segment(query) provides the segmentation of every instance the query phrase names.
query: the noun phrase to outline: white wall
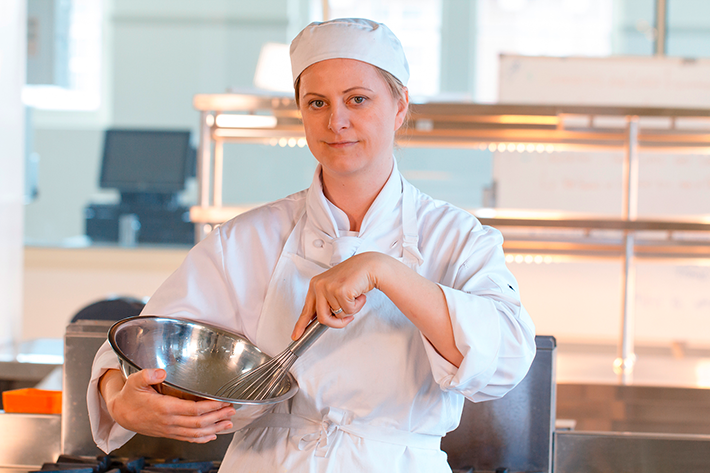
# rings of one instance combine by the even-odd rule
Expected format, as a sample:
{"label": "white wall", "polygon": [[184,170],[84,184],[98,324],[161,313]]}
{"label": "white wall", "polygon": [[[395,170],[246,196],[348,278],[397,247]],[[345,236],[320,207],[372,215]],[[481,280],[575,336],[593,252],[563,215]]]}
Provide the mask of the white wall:
{"label": "white wall", "polygon": [[23,200],[24,170],[24,109],[21,102],[20,93],[25,80],[26,44],[26,4],[24,0],[3,0],[0,4],[0,141],[2,148],[0,155],[0,302],[0,344],[18,340],[22,311]]}
{"label": "white wall", "polygon": [[187,249],[166,248],[130,249],[111,247],[100,247],[69,249],[28,247],[25,251],[24,276],[24,316],[21,336],[23,340],[39,338],[61,338],[69,321],[80,310],[94,302],[114,297],[128,296],[140,299],[150,296],[179,265],[187,254]]}

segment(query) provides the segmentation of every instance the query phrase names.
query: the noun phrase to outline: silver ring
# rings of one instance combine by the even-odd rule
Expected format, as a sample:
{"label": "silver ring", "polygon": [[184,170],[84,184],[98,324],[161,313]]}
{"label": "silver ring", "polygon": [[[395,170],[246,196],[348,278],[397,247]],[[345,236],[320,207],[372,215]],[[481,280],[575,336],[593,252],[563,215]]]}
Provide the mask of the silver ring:
{"label": "silver ring", "polygon": [[343,310],[342,308],[335,310],[334,310],[331,308],[331,312],[333,315],[337,315],[344,311]]}

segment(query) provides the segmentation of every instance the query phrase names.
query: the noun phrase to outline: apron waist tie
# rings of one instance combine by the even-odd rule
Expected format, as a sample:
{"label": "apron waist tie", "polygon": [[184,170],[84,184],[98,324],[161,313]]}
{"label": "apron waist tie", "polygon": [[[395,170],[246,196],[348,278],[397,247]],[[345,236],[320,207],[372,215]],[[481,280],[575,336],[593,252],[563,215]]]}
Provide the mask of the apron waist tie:
{"label": "apron waist tie", "polygon": [[316,456],[326,457],[340,432],[346,432],[352,435],[368,440],[410,447],[440,451],[441,436],[410,432],[399,429],[375,426],[367,424],[351,424],[354,417],[352,412],[346,410],[334,408],[328,408],[320,421],[309,419],[296,415],[281,413],[272,413],[266,414],[249,425],[248,428],[264,428],[268,427],[287,428],[310,431],[297,439],[299,451],[314,448]]}

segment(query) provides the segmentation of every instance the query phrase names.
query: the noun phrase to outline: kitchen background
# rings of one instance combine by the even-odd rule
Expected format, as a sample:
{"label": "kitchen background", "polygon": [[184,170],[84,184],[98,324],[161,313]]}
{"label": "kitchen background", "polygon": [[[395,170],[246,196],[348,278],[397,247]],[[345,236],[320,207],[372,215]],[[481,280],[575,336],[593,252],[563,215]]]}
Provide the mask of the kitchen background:
{"label": "kitchen background", "polygon": [[[44,87],[25,87],[28,152],[26,203],[17,206],[22,171],[14,158],[0,155],[1,182],[12,203],[4,204],[1,246],[0,293],[7,308],[0,315],[4,342],[44,338],[61,339],[71,317],[89,303],[116,295],[147,298],[179,264],[189,248],[181,245],[141,245],[131,248],[91,244],[85,234],[85,209],[90,203],[117,203],[119,193],[98,187],[104,134],[106,128],[190,129],[196,146],[198,117],[191,100],[196,93],[253,92],[255,73],[263,44],[288,42],[306,23],[323,18],[323,2],[306,0],[214,1],[164,0],[64,0],[70,3],[70,93],[56,94]],[[415,79],[410,86],[413,99],[495,101],[499,99],[499,53],[539,56],[653,56],[654,48],[655,0],[387,0],[330,0],[330,16],[365,16],[387,23],[405,42]],[[545,152],[541,156],[488,150],[412,148],[402,147],[396,152],[403,174],[424,191],[468,209],[494,206],[583,212],[611,216],[620,216],[621,172],[594,177],[607,185],[591,193],[572,181],[545,196],[524,186],[511,193],[511,184],[525,184],[541,159],[563,176],[580,170],[571,164],[592,159],[613,171],[621,155]],[[512,260],[510,266],[520,283],[523,299],[541,334],[555,336],[559,342],[558,381],[613,382],[617,379],[611,368],[619,336],[622,274],[619,260],[560,260],[545,262]],[[641,384],[710,387],[710,269],[705,261],[649,262],[638,265],[636,333],[638,364],[635,381]],[[225,145],[224,202],[230,204],[251,204],[273,200],[308,186],[316,163],[305,148],[239,144]],[[640,212],[674,215],[710,215],[710,165],[707,155],[663,156],[659,171],[672,176],[667,193],[641,186]],[[700,0],[668,1],[667,56],[710,58],[710,3]],[[186,206],[196,202],[194,178],[179,198]],[[8,138],[21,125],[1,111]],[[699,101],[710,108],[710,89]],[[34,32],[29,22],[30,49]]]}

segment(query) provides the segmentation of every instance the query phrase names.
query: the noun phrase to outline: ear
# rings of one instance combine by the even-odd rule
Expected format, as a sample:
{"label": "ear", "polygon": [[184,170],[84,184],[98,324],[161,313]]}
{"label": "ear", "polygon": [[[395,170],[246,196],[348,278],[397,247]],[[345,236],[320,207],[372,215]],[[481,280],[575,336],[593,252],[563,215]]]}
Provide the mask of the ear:
{"label": "ear", "polygon": [[402,87],[402,98],[398,99],[397,104],[397,112],[395,118],[395,132],[402,126],[407,116],[408,107],[409,103],[408,91],[407,87]]}

